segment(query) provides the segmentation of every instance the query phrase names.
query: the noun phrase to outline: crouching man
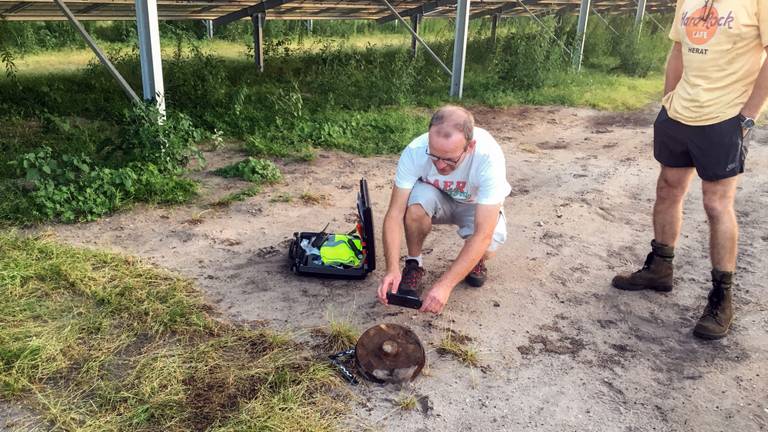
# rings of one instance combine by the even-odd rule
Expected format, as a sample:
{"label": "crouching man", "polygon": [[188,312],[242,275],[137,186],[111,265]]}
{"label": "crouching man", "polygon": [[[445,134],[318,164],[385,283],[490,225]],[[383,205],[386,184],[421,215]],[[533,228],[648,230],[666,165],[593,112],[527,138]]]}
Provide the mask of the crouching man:
{"label": "crouching man", "polygon": [[[418,291],[419,283],[425,272],[422,257],[422,246],[434,223],[458,225],[458,235],[465,240],[463,246],[449,268],[425,294],[420,311],[438,314],[443,310],[455,286],[464,279],[470,286],[481,287],[488,276],[485,263],[506,239],[506,222],[502,206],[511,189],[507,180],[504,154],[495,139],[485,130],[475,127],[472,113],[460,107],[446,106],[439,109],[431,119],[428,132],[414,139],[405,149],[400,156],[388,210],[383,224],[383,243],[387,269],[378,289],[379,300],[386,305],[388,292],[397,292],[400,288]],[[408,254],[401,274],[399,265],[401,238],[404,230]]]}

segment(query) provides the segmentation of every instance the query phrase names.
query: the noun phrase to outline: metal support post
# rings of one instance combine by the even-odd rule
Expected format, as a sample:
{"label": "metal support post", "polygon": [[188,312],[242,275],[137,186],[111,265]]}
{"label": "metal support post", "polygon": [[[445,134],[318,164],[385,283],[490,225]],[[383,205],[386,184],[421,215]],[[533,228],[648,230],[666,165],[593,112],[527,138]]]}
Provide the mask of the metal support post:
{"label": "metal support post", "polygon": [[142,102],[131,87],[125,80],[106,56],[98,47],[89,34],[62,0],[54,0],[59,7],[68,19],[76,28],[102,64],[106,67],[109,72],[118,83],[122,89],[131,100],[136,103]]}
{"label": "metal support post", "polygon": [[639,35],[641,30],[643,20],[645,13],[646,0],[637,0],[637,8],[635,20],[635,25],[636,31]]}
{"label": "metal support post", "polygon": [[451,83],[450,96],[461,99],[463,91],[464,70],[466,55],[466,47],[468,30],[470,7],[470,0],[459,0],[457,5],[456,20],[455,35],[453,55],[453,73]]}
{"label": "metal support post", "polygon": [[135,0],[137,27],[139,42],[141,68],[142,74],[143,96],[145,100],[154,100],[161,113],[165,113],[164,85],[163,81],[157,4],[157,0]]}
{"label": "metal support post", "polygon": [[[420,23],[422,19],[422,14],[415,14],[411,16],[411,25],[416,35],[418,36]],[[412,36],[411,45],[411,51],[414,58],[417,56],[418,42],[416,38]]]}
{"label": "metal support post", "polygon": [[264,72],[263,40],[263,29],[265,18],[265,13],[258,13],[251,16],[251,19],[253,26],[254,54],[254,59],[259,72]]}
{"label": "metal support post", "polygon": [[213,37],[213,21],[209,19],[207,20],[203,20],[204,25],[206,30],[206,35],[207,39],[212,39]]}
{"label": "metal support post", "polygon": [[590,0],[581,0],[580,12],[575,42],[576,46],[572,56],[572,63],[573,67],[577,72],[580,71],[582,61],[586,32],[587,24],[590,8]]}
{"label": "metal support post", "polygon": [[442,61],[431,49],[426,43],[410,26],[404,19],[396,10],[387,0],[381,0],[382,3],[385,4],[392,14],[397,18],[397,22],[402,22],[406,28],[412,35],[425,49],[430,55],[441,67],[449,76],[453,75],[451,71]]}
{"label": "metal support post", "polygon": [[308,34],[312,34],[313,30],[313,21],[312,19],[308,19],[306,22],[306,26]]}
{"label": "metal support post", "polygon": [[491,39],[492,43],[495,47],[496,44],[497,38],[497,29],[500,17],[500,14],[497,13],[492,15],[491,26]]}

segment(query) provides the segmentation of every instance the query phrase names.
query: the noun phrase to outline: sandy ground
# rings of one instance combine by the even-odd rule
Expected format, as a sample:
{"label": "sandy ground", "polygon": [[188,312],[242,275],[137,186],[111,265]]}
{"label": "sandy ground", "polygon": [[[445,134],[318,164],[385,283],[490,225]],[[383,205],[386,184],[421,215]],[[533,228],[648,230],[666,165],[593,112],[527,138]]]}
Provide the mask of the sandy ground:
{"label": "sandy ground", "polygon": [[[763,224],[768,212],[768,130],[756,131],[737,200],[741,236],[736,301],[737,318],[731,335],[722,341],[706,342],[695,339],[690,332],[705,303],[709,277],[708,232],[698,180],[694,181],[685,208],[685,223],[676,258],[676,289],[668,294],[619,292],[608,285],[613,274],[641,266],[652,237],[650,215],[658,166],[652,158],[652,124],[655,108],[628,115],[552,107],[476,111],[479,125],[491,131],[503,147],[513,191],[505,202],[510,240],[489,265],[491,279],[481,290],[458,285],[445,312],[437,317],[376,303],[375,291],[382,268],[364,281],[330,281],[296,277],[289,272],[285,248],[294,231],[317,231],[330,221],[331,229],[342,232],[352,227],[357,178],[368,177],[379,232],[392,182],[396,157],[356,158],[344,154],[324,153],[311,164],[285,164],[286,181],[261,195],[225,209],[208,210],[205,204],[244,185],[200,172],[206,191],[197,204],[175,208],[137,208],[91,224],[46,226],[66,242],[134,254],[195,279],[208,298],[228,319],[261,321],[307,338],[311,328],[326,325],[330,319],[349,321],[361,331],[380,322],[407,324],[419,335],[429,354],[426,372],[408,387],[365,385],[356,388],[349,425],[356,429],[418,431],[768,431],[768,308],[766,275],[768,235]],[[452,227],[440,227],[426,240],[427,283],[434,281],[456,255],[461,244]],[[435,346],[450,330],[468,336],[480,356],[481,367],[472,368],[436,352]],[[207,156],[213,169],[242,156],[222,151]],[[414,411],[400,410],[395,400],[413,394],[420,402]],[[320,198],[317,204],[304,203],[302,196]],[[290,194],[293,202],[279,202]]]}

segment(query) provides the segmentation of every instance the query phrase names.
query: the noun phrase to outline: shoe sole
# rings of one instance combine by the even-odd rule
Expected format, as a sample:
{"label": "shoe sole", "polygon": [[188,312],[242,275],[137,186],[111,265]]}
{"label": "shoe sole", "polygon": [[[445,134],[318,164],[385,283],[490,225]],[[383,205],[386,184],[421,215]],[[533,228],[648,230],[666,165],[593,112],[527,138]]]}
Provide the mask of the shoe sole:
{"label": "shoe sole", "polygon": [[612,282],[612,286],[617,289],[627,291],[635,291],[650,290],[658,292],[668,292],[672,291],[673,287],[671,286],[658,286],[636,285],[630,285],[632,284],[627,285],[619,284]]}
{"label": "shoe sole", "polygon": [[728,334],[730,329],[730,324],[729,326],[725,331],[724,333],[718,334],[706,333],[698,331],[695,328],[693,331],[694,336],[698,337],[698,338],[706,340],[716,340],[724,338]]}

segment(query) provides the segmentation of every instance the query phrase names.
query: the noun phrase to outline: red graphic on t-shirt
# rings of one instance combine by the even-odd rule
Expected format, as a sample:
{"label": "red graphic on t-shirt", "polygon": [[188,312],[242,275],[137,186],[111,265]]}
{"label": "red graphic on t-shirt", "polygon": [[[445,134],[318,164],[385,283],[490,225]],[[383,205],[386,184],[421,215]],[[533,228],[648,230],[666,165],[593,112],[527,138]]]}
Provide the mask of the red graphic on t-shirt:
{"label": "red graphic on t-shirt", "polygon": [[719,27],[725,27],[732,30],[735,18],[731,10],[725,16],[721,16],[716,8],[711,6],[706,6],[700,8],[689,14],[687,11],[682,14],[681,19],[681,25],[685,30],[686,37],[690,43],[697,45],[703,45],[709,42],[715,35]]}

